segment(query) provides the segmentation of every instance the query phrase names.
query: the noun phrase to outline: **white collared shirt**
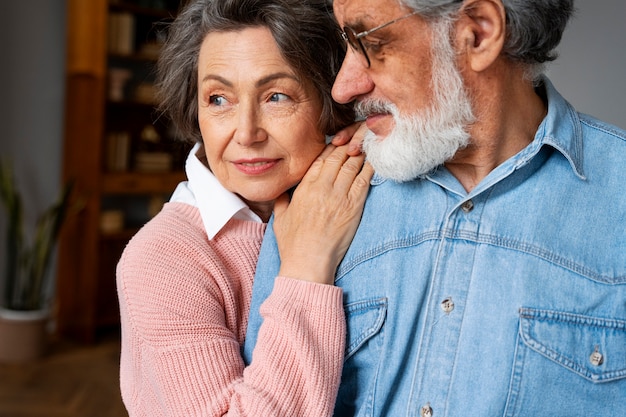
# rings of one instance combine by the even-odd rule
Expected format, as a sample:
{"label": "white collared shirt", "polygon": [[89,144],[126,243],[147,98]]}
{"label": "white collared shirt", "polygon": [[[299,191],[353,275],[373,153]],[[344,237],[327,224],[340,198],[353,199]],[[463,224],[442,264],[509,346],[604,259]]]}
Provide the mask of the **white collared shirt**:
{"label": "white collared shirt", "polygon": [[197,143],[190,152],[186,161],[185,170],[188,180],[180,183],[170,198],[170,202],[182,202],[198,208],[209,240],[213,238],[226,224],[232,218],[249,221],[262,222],[261,218],[257,215],[235,194],[225,189],[215,176],[201,160],[205,159],[203,144]]}

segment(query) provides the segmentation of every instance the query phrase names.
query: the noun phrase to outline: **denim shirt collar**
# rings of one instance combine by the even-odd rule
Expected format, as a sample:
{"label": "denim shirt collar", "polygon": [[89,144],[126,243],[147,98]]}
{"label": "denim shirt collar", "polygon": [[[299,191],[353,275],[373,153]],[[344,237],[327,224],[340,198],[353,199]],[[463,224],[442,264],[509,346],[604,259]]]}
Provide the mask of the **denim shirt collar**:
{"label": "denim shirt collar", "polygon": [[548,113],[546,117],[539,127],[534,141],[529,146],[538,148],[545,144],[551,146],[560,152],[569,162],[576,176],[583,180],[585,179],[583,165],[583,137],[580,118],[577,112],[558,92],[548,78],[544,76],[541,80],[541,84],[545,89],[548,102]]}
{"label": "denim shirt collar", "polygon": [[[526,165],[537,156],[544,145],[550,146],[562,154],[569,162],[574,174],[582,180],[586,179],[583,168],[583,148],[581,123],[577,112],[559,93],[548,78],[543,75],[537,88],[543,90],[548,103],[548,112],[538,129],[534,139],[528,146],[496,168],[471,192],[470,196],[475,195],[483,191],[521,167]],[[459,195],[467,195],[463,188],[444,166],[440,166],[432,172],[421,177],[442,186]],[[377,185],[387,181],[376,173],[372,180],[372,185]]]}

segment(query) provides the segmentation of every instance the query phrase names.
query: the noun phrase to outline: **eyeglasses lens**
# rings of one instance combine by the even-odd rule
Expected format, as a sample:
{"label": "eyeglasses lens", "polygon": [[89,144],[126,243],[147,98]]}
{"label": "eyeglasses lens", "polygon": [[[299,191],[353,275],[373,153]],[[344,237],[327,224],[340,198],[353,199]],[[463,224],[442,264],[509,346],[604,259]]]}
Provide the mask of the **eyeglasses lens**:
{"label": "eyeglasses lens", "polygon": [[352,28],[345,26],[342,34],[344,38],[355,52],[356,52],[364,66],[368,68],[370,67],[370,63],[369,58],[363,45],[355,32]]}

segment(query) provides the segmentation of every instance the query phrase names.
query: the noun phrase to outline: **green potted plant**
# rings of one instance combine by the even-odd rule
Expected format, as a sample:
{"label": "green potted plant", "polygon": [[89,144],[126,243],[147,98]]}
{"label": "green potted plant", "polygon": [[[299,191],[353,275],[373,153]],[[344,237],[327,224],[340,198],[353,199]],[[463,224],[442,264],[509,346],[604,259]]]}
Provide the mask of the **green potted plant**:
{"label": "green potted plant", "polygon": [[7,231],[6,235],[5,270],[3,278],[4,286],[0,303],[0,360],[9,361],[27,360],[41,355],[45,341],[45,329],[49,316],[49,302],[47,293],[50,287],[50,281],[53,277],[49,270],[52,256],[59,233],[68,211],[70,194],[72,188],[71,184],[65,185],[58,200],[40,215],[36,223],[32,239],[27,239],[25,233],[23,201],[10,166],[0,161],[0,196],[6,217]]}

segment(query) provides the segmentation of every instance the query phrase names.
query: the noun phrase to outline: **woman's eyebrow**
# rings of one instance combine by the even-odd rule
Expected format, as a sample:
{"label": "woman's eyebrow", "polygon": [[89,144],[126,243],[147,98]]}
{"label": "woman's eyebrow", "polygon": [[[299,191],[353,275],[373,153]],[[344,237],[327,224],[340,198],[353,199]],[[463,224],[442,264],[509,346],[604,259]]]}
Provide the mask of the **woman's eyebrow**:
{"label": "woman's eyebrow", "polygon": [[262,86],[271,82],[278,79],[282,79],[286,78],[291,79],[299,83],[300,79],[294,75],[289,73],[283,72],[279,72],[277,73],[270,74],[266,76],[265,76],[258,80],[255,84],[256,87],[262,87]]}
{"label": "woman's eyebrow", "polygon": [[[278,72],[263,77],[256,81],[255,87],[261,87],[275,80],[282,79],[291,79],[299,83],[300,79],[294,75],[290,73],[282,72]],[[225,78],[221,76],[213,74],[207,74],[202,78],[201,83],[205,83],[206,81],[213,80],[217,81],[229,87],[233,85],[233,83]]]}
{"label": "woman's eyebrow", "polygon": [[207,74],[202,78],[201,83],[205,83],[206,81],[213,80],[217,81],[227,86],[233,86],[232,82],[231,82],[224,78],[218,75],[211,74]]}

